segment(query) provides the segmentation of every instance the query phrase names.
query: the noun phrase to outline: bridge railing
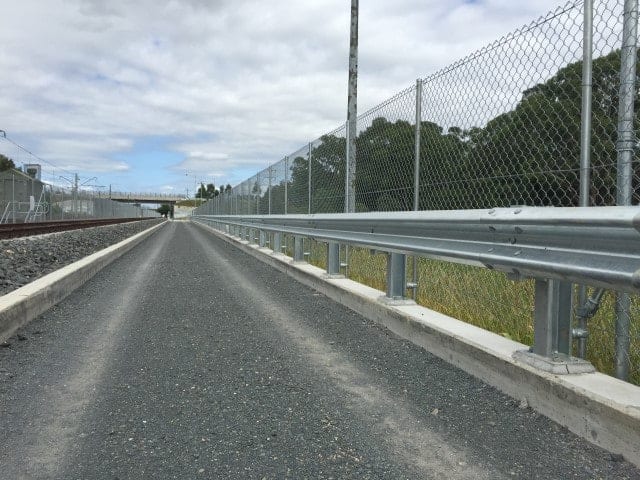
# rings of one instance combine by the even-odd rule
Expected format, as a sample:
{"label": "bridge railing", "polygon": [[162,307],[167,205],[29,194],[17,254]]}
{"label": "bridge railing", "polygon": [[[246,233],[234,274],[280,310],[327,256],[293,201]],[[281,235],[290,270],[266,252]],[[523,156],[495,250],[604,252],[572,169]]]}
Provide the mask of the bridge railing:
{"label": "bridge railing", "polygon": [[184,195],[180,195],[163,193],[137,192],[114,192],[116,191],[108,193],[108,198],[119,200],[157,200],[160,202],[165,201],[169,201],[173,202],[182,200],[186,199]]}

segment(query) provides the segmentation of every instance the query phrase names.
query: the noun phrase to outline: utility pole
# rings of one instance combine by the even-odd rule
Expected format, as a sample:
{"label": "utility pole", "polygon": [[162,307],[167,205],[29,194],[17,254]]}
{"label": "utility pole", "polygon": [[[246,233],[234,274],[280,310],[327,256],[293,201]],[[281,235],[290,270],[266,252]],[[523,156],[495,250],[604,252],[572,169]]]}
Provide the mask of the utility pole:
{"label": "utility pole", "polygon": [[350,213],[355,212],[355,193],[356,153],[357,115],[357,74],[358,68],[357,64],[358,56],[358,20],[359,0],[351,0],[351,9],[350,42],[348,84],[347,138],[346,165],[346,174],[347,178],[346,185],[345,200],[346,206],[345,211]]}

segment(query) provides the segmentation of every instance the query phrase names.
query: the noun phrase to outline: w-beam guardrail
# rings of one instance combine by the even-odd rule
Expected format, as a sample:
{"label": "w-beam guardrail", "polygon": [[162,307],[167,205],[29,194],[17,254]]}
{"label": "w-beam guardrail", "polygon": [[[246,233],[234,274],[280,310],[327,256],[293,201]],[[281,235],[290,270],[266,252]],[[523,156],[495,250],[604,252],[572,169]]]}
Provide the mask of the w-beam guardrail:
{"label": "w-beam guardrail", "polygon": [[406,285],[406,253],[502,271],[514,279],[535,278],[534,345],[531,352],[547,360],[566,362],[571,353],[571,282],[630,293],[640,293],[640,207],[580,207],[530,207],[481,210],[360,213],[354,214],[272,215],[243,216],[195,215],[194,220],[206,223],[224,232],[252,242],[257,238],[261,247],[267,243],[266,235],[273,235],[272,249],[279,253],[282,233],[294,236],[294,261],[303,261],[302,241],[305,237],[327,242],[327,273],[332,276],[340,273],[339,243],[387,252],[387,300],[404,299]]}

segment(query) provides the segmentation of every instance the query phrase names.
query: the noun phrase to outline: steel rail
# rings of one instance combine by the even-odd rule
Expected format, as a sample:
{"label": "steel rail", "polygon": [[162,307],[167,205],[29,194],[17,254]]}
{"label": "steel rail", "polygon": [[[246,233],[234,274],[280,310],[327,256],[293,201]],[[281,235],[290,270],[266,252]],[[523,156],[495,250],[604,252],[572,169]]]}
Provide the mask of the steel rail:
{"label": "steel rail", "polygon": [[527,277],[568,281],[632,293],[640,293],[640,207],[572,207],[564,208],[542,207],[504,208],[486,210],[396,212],[345,214],[235,216],[194,215],[194,221],[283,233],[329,242],[337,242],[389,252],[411,254],[498,270],[516,277]]}

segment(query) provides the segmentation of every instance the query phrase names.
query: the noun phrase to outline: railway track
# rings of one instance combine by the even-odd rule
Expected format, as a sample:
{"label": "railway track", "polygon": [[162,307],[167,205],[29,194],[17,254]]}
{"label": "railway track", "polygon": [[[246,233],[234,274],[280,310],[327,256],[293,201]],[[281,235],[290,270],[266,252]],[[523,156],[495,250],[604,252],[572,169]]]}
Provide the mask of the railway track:
{"label": "railway track", "polygon": [[0,224],[0,239],[5,239],[29,236],[62,231],[86,228],[107,225],[137,221],[142,220],[139,218],[122,218],[112,219],[69,220],[13,224]]}

